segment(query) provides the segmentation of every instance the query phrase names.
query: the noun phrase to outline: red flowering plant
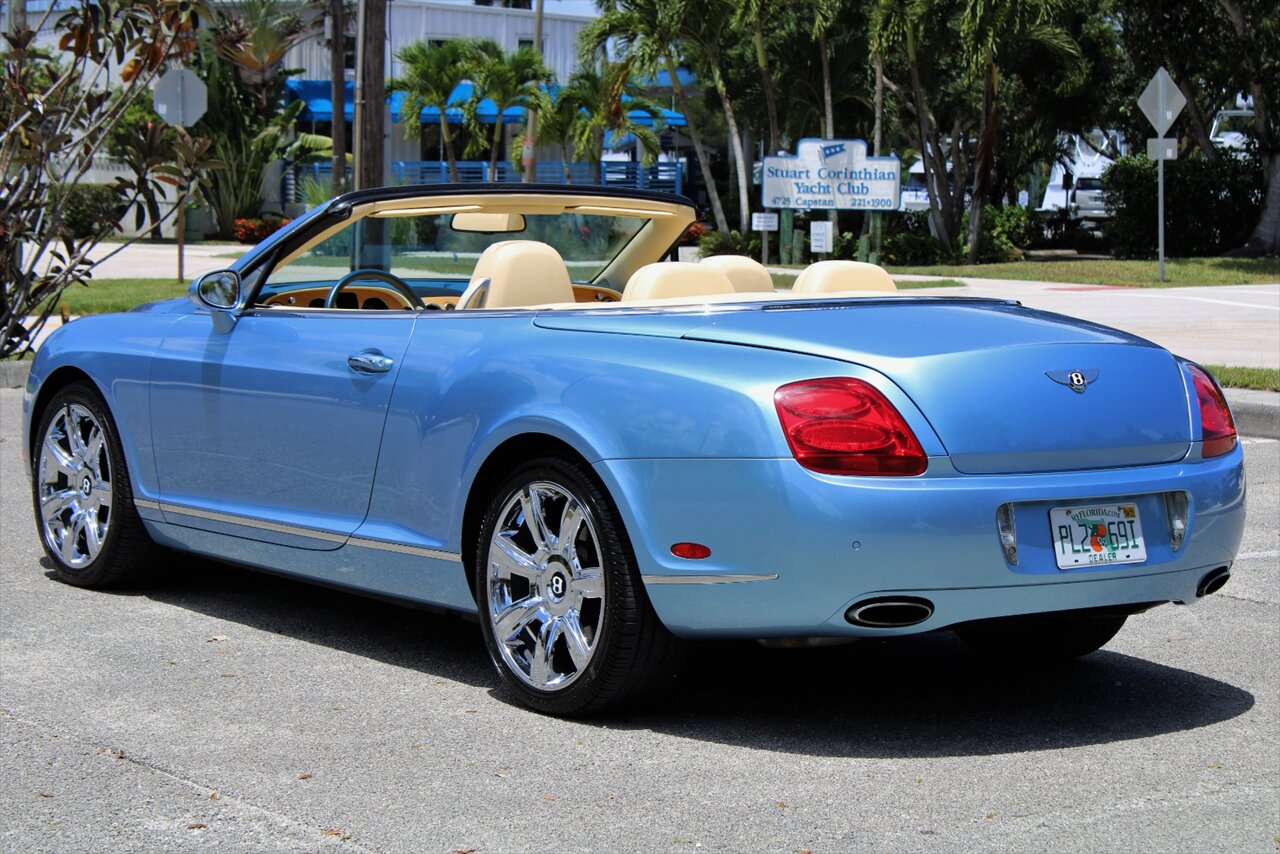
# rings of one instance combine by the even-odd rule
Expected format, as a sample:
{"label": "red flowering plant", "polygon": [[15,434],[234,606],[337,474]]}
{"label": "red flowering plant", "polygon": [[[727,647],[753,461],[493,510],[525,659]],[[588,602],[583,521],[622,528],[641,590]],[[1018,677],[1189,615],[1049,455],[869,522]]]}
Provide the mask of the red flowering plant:
{"label": "red flowering plant", "polygon": [[685,231],[679,241],[679,245],[698,245],[701,239],[710,229],[705,223],[694,221]]}
{"label": "red flowering plant", "polygon": [[234,233],[237,240],[242,243],[258,243],[289,223],[291,219],[259,218],[237,218],[234,222]]}

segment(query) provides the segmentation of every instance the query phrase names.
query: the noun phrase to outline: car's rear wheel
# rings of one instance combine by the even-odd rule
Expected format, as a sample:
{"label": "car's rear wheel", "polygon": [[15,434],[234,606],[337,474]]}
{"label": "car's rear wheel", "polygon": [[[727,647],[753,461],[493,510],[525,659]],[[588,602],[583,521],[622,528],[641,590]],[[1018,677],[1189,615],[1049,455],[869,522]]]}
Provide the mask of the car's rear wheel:
{"label": "car's rear wheel", "polygon": [[75,382],[58,391],[39,418],[32,482],[34,510],[41,541],[59,580],[82,587],[109,587],[135,581],[145,568],[152,544],[136,512],[122,448],[106,402],[92,385]]}
{"label": "car's rear wheel", "polygon": [[956,633],[967,646],[984,655],[1015,663],[1027,663],[1065,661],[1092,653],[1108,643],[1125,624],[1127,617],[1123,615],[1099,613],[1055,613],[1012,617],[973,623],[956,628]]}
{"label": "car's rear wheel", "polygon": [[572,460],[549,457],[533,460],[517,469],[495,492],[483,520],[476,556],[476,595],[485,643],[499,674],[522,702],[541,712],[562,715],[583,714],[622,704],[674,670],[680,644],[659,621],[645,594],[626,533],[609,498],[588,468]]}

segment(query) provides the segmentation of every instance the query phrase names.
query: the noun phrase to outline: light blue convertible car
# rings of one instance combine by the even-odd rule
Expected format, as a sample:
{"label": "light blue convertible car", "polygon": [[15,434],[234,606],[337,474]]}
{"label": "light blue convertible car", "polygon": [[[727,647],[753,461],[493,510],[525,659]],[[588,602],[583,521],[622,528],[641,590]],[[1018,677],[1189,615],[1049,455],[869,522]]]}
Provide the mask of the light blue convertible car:
{"label": "light blue convertible car", "polygon": [[477,616],[497,671],[523,703],[552,714],[580,714],[633,700],[676,667],[682,644],[692,638],[821,639],[888,636],[950,629],[981,652],[1039,662],[1082,655],[1102,647],[1131,615],[1165,602],[1189,604],[1225,584],[1245,524],[1243,458],[1226,400],[1208,372],[1144,340],[1112,329],[989,299],[901,296],[877,266],[823,261],[803,270],[791,291],[776,292],[766,271],[745,257],[664,263],[696,214],[681,197],[595,187],[473,186],[393,187],[344,195],[298,219],[231,267],[196,280],[187,299],[72,322],[51,336],[34,361],[23,406],[37,530],[61,580],[94,588],[133,580],[159,546]]}

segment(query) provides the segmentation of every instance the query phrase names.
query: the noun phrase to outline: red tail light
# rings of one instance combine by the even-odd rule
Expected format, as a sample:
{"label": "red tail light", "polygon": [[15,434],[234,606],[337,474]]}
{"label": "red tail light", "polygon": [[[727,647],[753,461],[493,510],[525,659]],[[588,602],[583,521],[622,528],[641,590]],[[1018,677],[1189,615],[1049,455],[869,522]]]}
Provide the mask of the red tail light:
{"label": "red tail light", "polygon": [[1219,387],[1206,371],[1195,365],[1188,365],[1193,381],[1198,401],[1203,441],[1202,456],[1208,458],[1223,455],[1234,449],[1237,443],[1237,433],[1230,410]]}
{"label": "red tail light", "polygon": [[927,458],[921,446],[902,416],[880,392],[866,382],[850,378],[827,378],[796,382],[782,386],[775,392],[774,399],[783,430],[795,459],[804,467],[821,473],[847,475],[910,476],[921,474],[927,468]]}

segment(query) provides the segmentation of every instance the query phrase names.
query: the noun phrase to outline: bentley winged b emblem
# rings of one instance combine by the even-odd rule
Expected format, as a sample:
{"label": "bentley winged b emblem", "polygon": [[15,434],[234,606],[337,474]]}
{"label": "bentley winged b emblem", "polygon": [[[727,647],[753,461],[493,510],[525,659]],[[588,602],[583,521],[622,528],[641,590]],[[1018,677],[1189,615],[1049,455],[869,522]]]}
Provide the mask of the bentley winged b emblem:
{"label": "bentley winged b emblem", "polygon": [[1077,369],[1073,370],[1067,370],[1045,371],[1046,376],[1058,383],[1065,385],[1075,392],[1083,393],[1089,385],[1095,381],[1100,373],[1098,369]]}

